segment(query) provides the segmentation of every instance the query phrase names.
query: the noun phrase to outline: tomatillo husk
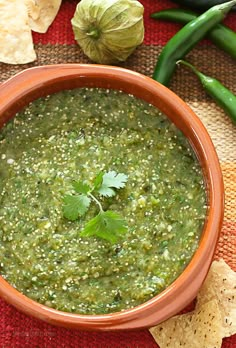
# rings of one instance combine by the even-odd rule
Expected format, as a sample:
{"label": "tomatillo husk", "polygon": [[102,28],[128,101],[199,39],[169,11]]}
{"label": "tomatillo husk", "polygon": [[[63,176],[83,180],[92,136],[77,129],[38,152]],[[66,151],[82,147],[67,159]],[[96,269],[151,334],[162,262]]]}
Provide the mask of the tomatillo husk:
{"label": "tomatillo husk", "polygon": [[104,64],[112,64],[125,61],[128,57],[143,40],[144,36],[144,32],[143,15],[144,9],[141,3],[136,0],[81,0],[78,4],[73,18],[71,22],[76,40],[85,54],[94,62]]}

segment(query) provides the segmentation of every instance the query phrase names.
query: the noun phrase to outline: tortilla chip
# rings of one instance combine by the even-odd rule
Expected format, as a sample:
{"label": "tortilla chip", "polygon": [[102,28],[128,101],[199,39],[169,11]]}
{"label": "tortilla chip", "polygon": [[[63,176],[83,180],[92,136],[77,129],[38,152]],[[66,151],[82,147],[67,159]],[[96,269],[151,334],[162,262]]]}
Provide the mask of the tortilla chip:
{"label": "tortilla chip", "polygon": [[198,294],[197,299],[197,303],[196,308],[201,308],[202,305],[213,299],[217,300],[221,311],[223,332],[224,337],[228,337],[236,333],[236,273],[223,260],[218,261],[214,261],[212,264],[206,279]]}
{"label": "tortilla chip", "polygon": [[194,348],[198,347],[205,348],[220,348],[222,344],[221,319],[221,315],[217,300],[215,299],[202,305],[201,309],[185,314],[176,316],[149,330],[160,347],[161,348],[180,348],[184,347],[189,348]]}
{"label": "tortilla chip", "polygon": [[27,10],[25,3],[23,1],[15,0],[0,0],[0,61],[5,63],[12,64],[23,64],[31,62],[36,59],[36,55],[34,50],[31,30],[29,24]]}
{"label": "tortilla chip", "polygon": [[24,0],[28,10],[29,22],[30,27],[33,31],[41,33],[45,33],[55,18],[59,10],[61,4],[61,0]]}
{"label": "tortilla chip", "polygon": [[198,294],[196,308],[192,312],[185,314],[176,316],[157,326],[149,330],[161,348],[163,347],[172,348],[185,347],[192,348],[196,347],[207,348],[213,348],[221,347],[222,338],[230,336],[236,333],[236,273],[222,260],[213,262],[205,281]]}

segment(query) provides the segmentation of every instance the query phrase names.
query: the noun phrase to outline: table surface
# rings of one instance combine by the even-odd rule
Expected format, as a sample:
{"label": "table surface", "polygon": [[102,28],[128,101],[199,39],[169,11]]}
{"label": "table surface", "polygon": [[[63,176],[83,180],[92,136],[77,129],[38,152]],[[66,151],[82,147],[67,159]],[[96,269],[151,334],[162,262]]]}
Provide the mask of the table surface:
{"label": "table surface", "polygon": [[[225,189],[225,214],[223,226],[215,255],[215,259],[223,258],[236,272],[236,146],[236,129],[223,111],[206,95],[196,77],[189,71],[180,66],[174,76],[170,88],[186,101],[199,117],[207,129],[217,150],[223,174]],[[4,348],[25,347],[91,347],[96,348],[100,347],[153,348],[158,347],[147,329],[130,332],[86,332],[55,327],[43,322],[29,317],[19,312],[14,308],[0,299],[0,347]],[[17,72],[29,67],[46,64],[69,63],[88,63],[89,61],[84,55],[74,40],[70,20],[73,16],[77,2],[73,0],[64,0],[56,19],[46,34],[33,33],[33,37],[37,54],[37,60],[33,63],[22,65],[9,65],[0,63],[0,82],[2,82]],[[178,6],[167,0],[142,0],[145,10],[145,38],[143,43],[122,66],[137,71],[146,75],[151,76],[158,56],[162,48],[166,43],[181,26],[177,24],[157,21],[150,19],[150,13],[163,9]],[[236,86],[235,82],[236,70],[235,61],[230,57],[207,40],[204,40],[188,54],[188,60],[200,68],[204,72],[219,79],[236,94]],[[231,348],[236,347],[236,335],[223,340],[222,348]],[[224,22],[236,32],[236,13],[231,13]]]}

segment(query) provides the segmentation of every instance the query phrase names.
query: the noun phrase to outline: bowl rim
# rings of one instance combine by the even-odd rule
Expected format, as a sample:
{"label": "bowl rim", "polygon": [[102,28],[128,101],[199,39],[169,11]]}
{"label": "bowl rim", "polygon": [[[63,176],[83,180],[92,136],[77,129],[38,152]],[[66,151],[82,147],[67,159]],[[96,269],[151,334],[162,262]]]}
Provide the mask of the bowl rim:
{"label": "bowl rim", "polygon": [[[189,264],[178,278],[163,291],[146,302],[136,307],[119,312],[101,315],[83,315],[59,311],[34,301],[19,292],[0,276],[0,295],[8,302],[24,313],[56,325],[72,328],[77,328],[89,330],[112,330],[144,328],[153,326],[165,320],[178,312],[193,300],[206,276],[213,258],[223,220],[224,202],[224,191],[222,175],[218,158],[214,146],[206,129],[200,120],[187,104],[171,90],[150,78],[134,71],[120,67],[91,64],[58,64],[30,68],[22,71],[1,84],[0,89],[0,128],[12,115],[12,110],[8,112],[16,102],[22,100],[36,91],[41,91],[49,84],[65,83],[68,81],[81,79],[85,81],[87,79],[96,80],[98,85],[99,79],[108,79],[110,84],[114,81],[126,89],[126,85],[133,86],[133,94],[139,93],[139,97],[147,101],[146,95],[153,94],[161,104],[160,110],[171,117],[168,107],[172,108],[181,119],[177,121],[182,128],[183,132],[191,132],[190,142],[197,154],[204,170],[204,177],[207,182],[209,205],[207,220],[204,227],[204,232],[198,247]],[[175,301],[178,294],[179,301]],[[21,109],[18,104],[17,109]]]}

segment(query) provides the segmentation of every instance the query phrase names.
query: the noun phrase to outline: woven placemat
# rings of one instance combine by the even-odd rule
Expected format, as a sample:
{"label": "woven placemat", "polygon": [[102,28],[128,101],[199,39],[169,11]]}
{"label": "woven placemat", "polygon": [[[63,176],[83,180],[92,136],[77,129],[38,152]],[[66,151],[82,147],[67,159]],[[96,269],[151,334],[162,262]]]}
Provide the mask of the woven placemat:
{"label": "woven placemat", "polygon": [[[179,67],[174,76],[170,88],[186,101],[199,117],[207,129],[217,150],[223,174],[225,189],[225,214],[223,226],[215,255],[215,259],[223,258],[236,272],[236,146],[236,128],[225,114],[205,93],[196,77],[189,70]],[[107,333],[85,332],[54,327],[41,321],[27,317],[0,299],[0,348],[27,347],[77,347],[94,348],[98,347],[153,348],[157,346],[147,329],[133,332],[123,332]],[[85,63],[89,62],[73,39],[73,34],[71,29],[70,20],[73,15],[77,1],[73,0],[64,1],[57,17],[47,34],[34,34],[35,47],[38,58],[36,62],[24,65],[7,65],[0,62],[0,82],[4,81],[18,72],[29,67],[47,64],[70,63]],[[175,24],[161,23],[149,19],[150,13],[162,9],[175,6],[171,1],[143,0],[142,2],[145,8],[145,41],[122,66],[147,75],[151,76],[158,56],[163,46],[180,26]],[[205,40],[188,55],[188,60],[200,68],[204,72],[219,79],[236,94],[235,78],[236,74],[236,65],[232,58]],[[236,335],[223,340],[223,348],[236,348]],[[236,14],[231,14],[225,22],[236,31]]]}

